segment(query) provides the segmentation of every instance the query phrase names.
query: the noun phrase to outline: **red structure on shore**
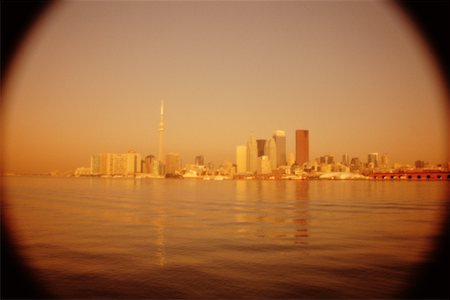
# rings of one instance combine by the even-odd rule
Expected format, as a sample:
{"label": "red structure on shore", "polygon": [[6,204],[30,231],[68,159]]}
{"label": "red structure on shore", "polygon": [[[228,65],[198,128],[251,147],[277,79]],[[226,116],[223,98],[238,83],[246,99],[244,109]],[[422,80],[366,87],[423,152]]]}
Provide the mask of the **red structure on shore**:
{"label": "red structure on shore", "polygon": [[368,175],[370,179],[379,180],[420,180],[424,181],[431,180],[450,180],[450,172],[430,171],[407,171],[405,172],[392,172],[394,173],[386,172],[378,172],[372,173]]}

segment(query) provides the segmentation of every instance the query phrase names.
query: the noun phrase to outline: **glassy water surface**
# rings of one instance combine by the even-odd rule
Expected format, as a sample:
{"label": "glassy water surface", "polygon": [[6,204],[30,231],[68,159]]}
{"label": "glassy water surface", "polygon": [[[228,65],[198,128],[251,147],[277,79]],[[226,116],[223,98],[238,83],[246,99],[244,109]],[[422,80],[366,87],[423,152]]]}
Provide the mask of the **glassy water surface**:
{"label": "glassy water surface", "polygon": [[440,227],[448,182],[308,181],[227,181],[77,178],[5,178],[9,224],[23,256],[49,290],[59,298],[240,298],[244,297],[301,298],[392,298],[407,286],[415,266],[424,260],[431,249],[433,239]]}

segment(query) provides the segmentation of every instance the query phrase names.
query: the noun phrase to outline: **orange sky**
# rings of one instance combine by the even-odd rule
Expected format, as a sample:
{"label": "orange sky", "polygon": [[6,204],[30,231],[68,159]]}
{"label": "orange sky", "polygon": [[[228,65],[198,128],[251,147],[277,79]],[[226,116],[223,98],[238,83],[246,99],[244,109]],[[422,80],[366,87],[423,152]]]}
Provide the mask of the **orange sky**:
{"label": "orange sky", "polygon": [[124,152],[132,148],[144,155],[157,154],[160,99],[165,100],[165,151],[180,153],[184,163],[192,162],[195,155],[201,154],[217,164],[227,160],[235,162],[235,145],[244,144],[252,131],[257,138],[269,138],[275,129],[286,130],[288,152],[294,152],[294,129],[310,129],[310,159],[325,154],[334,154],[339,161],[344,152],[366,160],[369,152],[388,153],[392,162],[413,163],[417,158],[439,164],[447,160],[447,115],[446,98],[432,57],[408,21],[393,6],[381,1],[353,2],[240,2],[64,1],[53,6],[29,36],[17,57],[5,87],[4,120],[5,171],[22,172],[44,172],[52,170],[68,170],[81,166],[88,166],[90,154],[102,152]]}

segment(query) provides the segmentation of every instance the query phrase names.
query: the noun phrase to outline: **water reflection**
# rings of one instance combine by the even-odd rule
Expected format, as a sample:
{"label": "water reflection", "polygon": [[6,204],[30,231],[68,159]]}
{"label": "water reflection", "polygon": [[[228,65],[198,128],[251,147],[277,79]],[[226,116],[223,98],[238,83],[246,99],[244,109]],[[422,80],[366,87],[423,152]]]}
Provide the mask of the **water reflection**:
{"label": "water reflection", "polygon": [[241,180],[236,182],[235,186],[234,219],[237,226],[236,232],[247,236],[260,238],[275,239],[279,240],[279,242],[292,243],[300,245],[307,245],[307,240],[309,236],[309,218],[308,214],[309,198],[309,186],[308,182],[267,181],[249,181]]}
{"label": "water reflection", "polygon": [[155,246],[155,254],[157,263],[160,267],[164,267],[167,263],[166,252],[166,234],[165,236],[167,215],[166,211],[164,207],[155,208],[156,215],[151,224],[155,227],[155,238],[153,243]]}
{"label": "water reflection", "polygon": [[294,223],[296,224],[295,235],[294,234],[296,244],[304,245],[308,245],[309,229],[309,217],[308,213],[309,203],[309,182],[296,182],[295,189],[295,216]]}

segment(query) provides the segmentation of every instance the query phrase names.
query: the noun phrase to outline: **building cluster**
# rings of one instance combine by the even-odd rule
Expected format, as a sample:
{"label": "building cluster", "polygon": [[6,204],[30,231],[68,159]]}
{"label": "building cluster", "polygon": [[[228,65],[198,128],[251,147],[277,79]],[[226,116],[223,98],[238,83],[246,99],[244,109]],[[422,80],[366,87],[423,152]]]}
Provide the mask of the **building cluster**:
{"label": "building cluster", "polygon": [[236,146],[236,171],[238,175],[252,175],[256,174],[260,175],[277,174],[283,173],[287,174],[291,174],[291,166],[301,166],[309,161],[309,130],[296,130],[296,153],[287,155],[286,146],[286,133],[282,130],[276,130],[269,139],[257,139],[251,134],[246,144]]}
{"label": "building cluster", "polygon": [[216,168],[211,162],[206,164],[203,155],[196,156],[193,164],[186,164],[183,169],[180,155],[176,153],[168,153],[163,156],[164,118],[163,104],[161,101],[159,131],[159,149],[158,156],[149,155],[144,158],[138,153],[131,151],[124,153],[99,153],[91,156],[90,167],[82,167],[75,170],[75,176],[79,176],[134,177],[178,177],[193,178],[215,176],[225,176],[229,178],[323,178],[334,177],[333,173],[339,173],[346,178],[358,178],[378,172],[401,172],[413,170],[435,170],[440,171],[449,169],[449,165],[443,166],[433,166],[421,160],[415,161],[415,166],[390,164],[387,154],[369,153],[365,163],[357,157],[351,157],[347,154],[343,154],[341,160],[337,161],[333,155],[323,155],[311,161],[309,155],[309,130],[295,130],[295,153],[286,154],[286,133],[282,130],[275,130],[269,139],[257,139],[252,135],[248,138],[247,143],[236,147],[236,163],[226,162]]}
{"label": "building cluster", "polygon": [[105,175],[114,176],[119,175],[123,176],[134,175],[142,172],[142,164],[141,155],[134,151],[130,151],[126,153],[103,153],[92,155],[90,161],[90,168],[79,168],[75,171],[75,175],[91,175],[95,176],[100,175]]}

